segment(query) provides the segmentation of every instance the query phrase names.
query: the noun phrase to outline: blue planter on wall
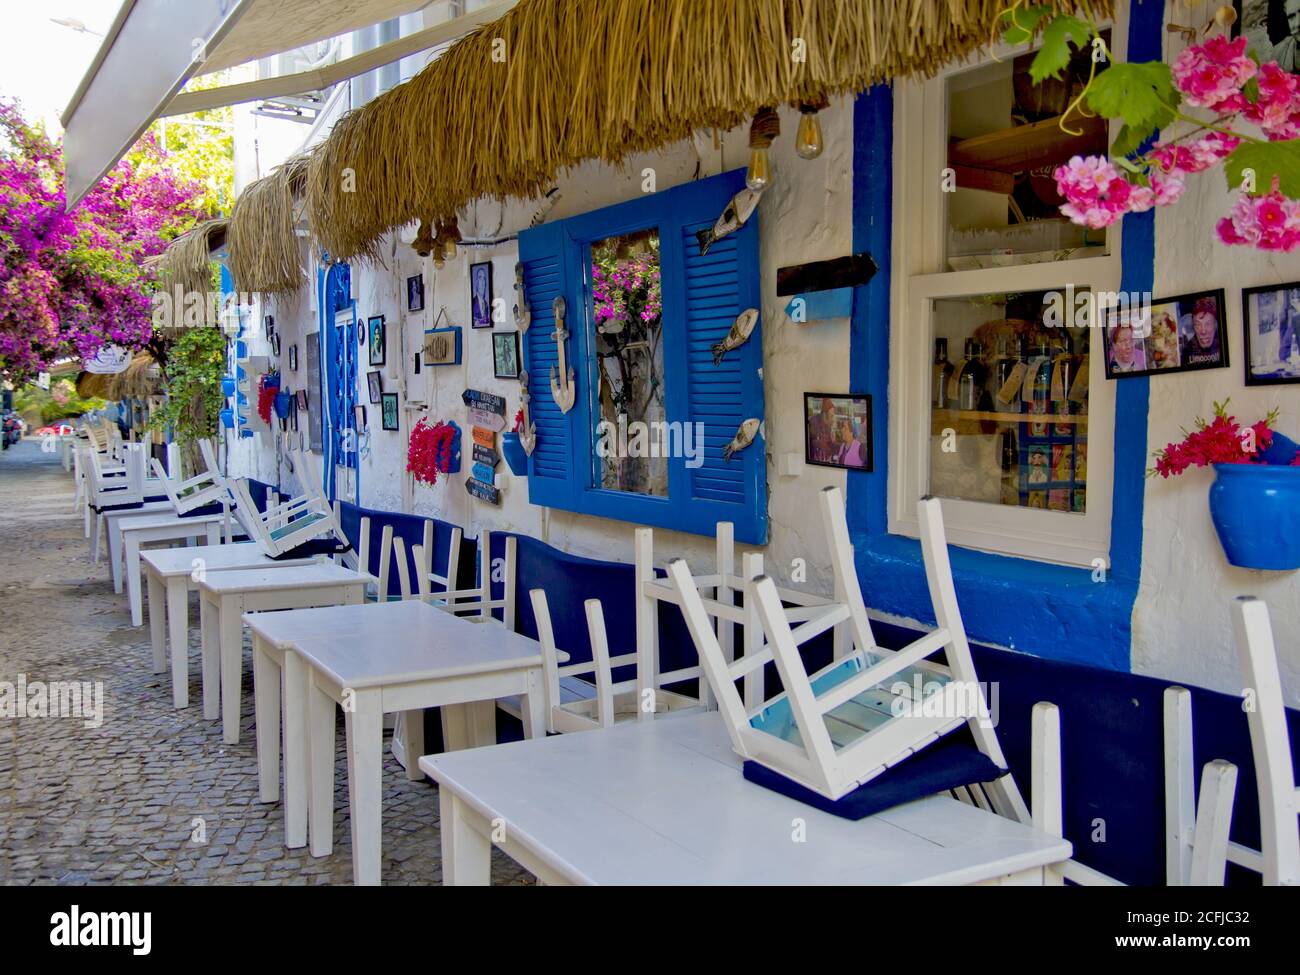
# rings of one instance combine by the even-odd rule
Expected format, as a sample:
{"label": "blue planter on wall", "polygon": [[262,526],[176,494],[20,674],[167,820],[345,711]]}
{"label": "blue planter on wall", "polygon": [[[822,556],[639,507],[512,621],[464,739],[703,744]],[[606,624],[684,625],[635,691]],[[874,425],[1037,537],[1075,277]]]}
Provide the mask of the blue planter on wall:
{"label": "blue planter on wall", "polygon": [[516,476],[528,476],[528,455],[519,439],[519,434],[512,432],[506,432],[502,438],[502,453],[512,474]]}
{"label": "blue planter on wall", "polygon": [[1246,568],[1276,570],[1300,570],[1300,467],[1271,464],[1214,464],[1216,478],[1210,489],[1209,502],[1212,519],[1225,554],[1232,565]]}

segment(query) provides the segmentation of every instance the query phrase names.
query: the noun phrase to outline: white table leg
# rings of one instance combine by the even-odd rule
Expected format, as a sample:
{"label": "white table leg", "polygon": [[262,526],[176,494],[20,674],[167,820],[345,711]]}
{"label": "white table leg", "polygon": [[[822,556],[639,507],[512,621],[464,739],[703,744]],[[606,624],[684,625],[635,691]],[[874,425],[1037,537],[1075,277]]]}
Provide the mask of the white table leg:
{"label": "white table leg", "polygon": [[255,709],[255,736],[258,760],[259,800],[265,803],[277,802],[280,797],[280,679],[279,668],[268,654],[265,641],[254,632],[253,639],[254,693]]}
{"label": "white table leg", "polygon": [[91,552],[94,563],[98,564],[100,560],[100,555],[102,547],[101,542],[104,530],[105,517],[102,512],[95,513],[95,529],[91,543]]}
{"label": "white table leg", "polygon": [[310,796],[309,817],[310,853],[314,857],[327,856],[332,852],[334,769],[335,701],[308,678],[309,759],[310,763],[309,784]]}
{"label": "white table leg", "polygon": [[121,569],[122,519],[112,523],[105,515],[103,519],[107,536],[111,576],[113,581],[114,592],[120,594],[122,590],[122,576]]}
{"label": "white table leg", "polygon": [[447,704],[440,708],[444,747],[444,751],[454,751],[469,747],[469,739],[466,724],[465,706],[458,704]]}
{"label": "white table leg", "polygon": [[165,610],[164,581],[150,568],[147,572],[148,605],[153,668],[153,673],[162,673],[166,668],[165,639]]}
{"label": "white table leg", "polygon": [[470,702],[464,706],[470,747],[479,747],[496,744],[496,700]]}
{"label": "white table leg", "polygon": [[240,709],[242,694],[242,600],[234,596],[222,596],[219,601],[219,645],[221,710],[223,741],[227,744],[236,744],[239,740]]}
{"label": "white table leg", "polygon": [[542,686],[543,676],[540,668],[530,668],[527,673],[527,689],[523,697],[522,704],[523,731],[526,739],[545,738],[545,706]]}
{"label": "white table leg", "polygon": [[170,577],[166,582],[167,624],[173,698],[174,708],[186,708],[188,704],[188,586],[187,577]]}
{"label": "white table leg", "polygon": [[206,544],[211,545],[216,545],[221,544],[222,539],[220,522],[209,522],[206,527]]}
{"label": "white table leg", "polygon": [[382,799],[382,741],[383,719],[379,690],[355,690],[353,709],[345,711],[354,878],[354,885],[379,886],[381,873]]}
{"label": "white table leg", "polygon": [[[299,849],[307,843],[307,816],[310,764],[310,752],[308,742],[308,669],[294,650],[284,650],[282,666],[284,741],[284,805],[286,846]],[[332,752],[333,734],[333,714],[330,710],[330,743]]]}
{"label": "white table leg", "polygon": [[403,712],[403,741],[406,778],[411,781],[420,781],[424,779],[424,773],[418,768],[418,760],[424,753],[425,746],[424,733],[424,710],[412,710]]}
{"label": "white table leg", "polygon": [[487,836],[471,825],[470,818],[481,818],[461,802],[447,786],[439,786],[440,827],[443,881],[444,886],[486,886],[490,884],[491,845]]}
{"label": "white table leg", "polygon": [[220,715],[220,654],[219,609],[206,594],[200,593],[201,664],[203,703],[203,715],[206,720],[216,720]]}
{"label": "white table leg", "polygon": [[140,539],[134,532],[125,541],[126,580],[125,579],[133,626],[140,626],[143,621],[141,598],[140,571]]}

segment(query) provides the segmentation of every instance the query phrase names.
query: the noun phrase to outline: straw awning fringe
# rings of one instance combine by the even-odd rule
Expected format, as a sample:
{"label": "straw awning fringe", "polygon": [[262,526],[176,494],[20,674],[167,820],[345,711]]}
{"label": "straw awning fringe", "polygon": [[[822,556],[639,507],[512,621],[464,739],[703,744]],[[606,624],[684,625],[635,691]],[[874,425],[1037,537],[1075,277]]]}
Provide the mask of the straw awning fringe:
{"label": "straw awning fringe", "polygon": [[303,266],[294,216],[295,201],[303,195],[307,171],[307,155],[293,157],[266,177],[247,186],[237,199],[232,209],[227,237],[228,249],[228,265],[237,291],[276,294],[294,291],[303,282]]}
{"label": "straw awning fringe", "polygon": [[[1007,0],[524,0],[502,18],[467,35],[412,79],[340,120],[307,164],[307,207],[313,236],[336,259],[374,257],[382,235],[417,220],[447,219],[477,197],[536,197],[563,171],[591,158],[617,164],[631,155],[685,139],[699,129],[733,129],[763,106],[805,102],[856,92],[881,81],[933,72],[987,44]],[[1108,16],[1110,0],[1049,0],[1050,6]],[[493,60],[498,39],[504,42],[504,60]]]}
{"label": "straw awning fringe", "polygon": [[172,294],[179,285],[184,295],[195,293],[205,294],[212,289],[212,263],[211,250],[215,242],[219,242],[227,230],[228,221],[223,218],[206,220],[173,240],[166,249],[153,263],[158,273],[159,290]]}

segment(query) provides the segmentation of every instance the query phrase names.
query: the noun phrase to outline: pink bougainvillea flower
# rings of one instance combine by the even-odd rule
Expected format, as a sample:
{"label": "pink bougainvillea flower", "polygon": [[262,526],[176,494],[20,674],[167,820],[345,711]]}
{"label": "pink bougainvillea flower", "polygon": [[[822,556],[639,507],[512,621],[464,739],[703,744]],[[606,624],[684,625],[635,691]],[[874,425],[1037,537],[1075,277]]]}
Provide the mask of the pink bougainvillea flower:
{"label": "pink bougainvillea flower", "polygon": [[1259,66],[1257,78],[1259,93],[1257,100],[1245,106],[1243,113],[1246,118],[1260,127],[1269,139],[1273,141],[1293,139],[1300,134],[1300,86],[1295,75],[1280,68],[1276,62],[1267,62]]}
{"label": "pink bougainvillea flower", "polygon": [[1257,65],[1246,53],[1247,38],[1243,36],[1233,40],[1217,34],[1201,44],[1189,46],[1174,61],[1172,68],[1175,84],[1189,104],[1221,112],[1240,110],[1246,102],[1241,95],[1241,88],[1256,73]]}
{"label": "pink bougainvillea flower", "polygon": [[1262,250],[1289,252],[1300,246],[1300,202],[1290,200],[1275,189],[1267,194],[1255,195],[1240,193],[1228,216],[1220,220],[1216,226],[1216,232],[1221,242],[1230,245],[1249,245]]}

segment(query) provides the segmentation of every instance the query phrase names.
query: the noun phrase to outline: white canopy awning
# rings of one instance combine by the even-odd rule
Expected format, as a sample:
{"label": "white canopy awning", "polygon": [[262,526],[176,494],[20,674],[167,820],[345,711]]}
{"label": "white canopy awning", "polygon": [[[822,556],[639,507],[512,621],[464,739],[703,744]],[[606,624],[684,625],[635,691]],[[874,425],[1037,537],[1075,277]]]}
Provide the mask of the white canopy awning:
{"label": "white canopy awning", "polygon": [[[424,8],[429,0],[196,0],[123,0],[121,9],[63,115],[67,205],[76,203],[121,157],[156,118],[173,112],[168,106],[191,77],[288,51]],[[501,1],[332,66],[327,74],[321,71],[229,87],[225,95],[221,89],[196,93],[196,105],[178,104],[183,112],[323,87],[452,39],[501,14],[514,4]]]}

